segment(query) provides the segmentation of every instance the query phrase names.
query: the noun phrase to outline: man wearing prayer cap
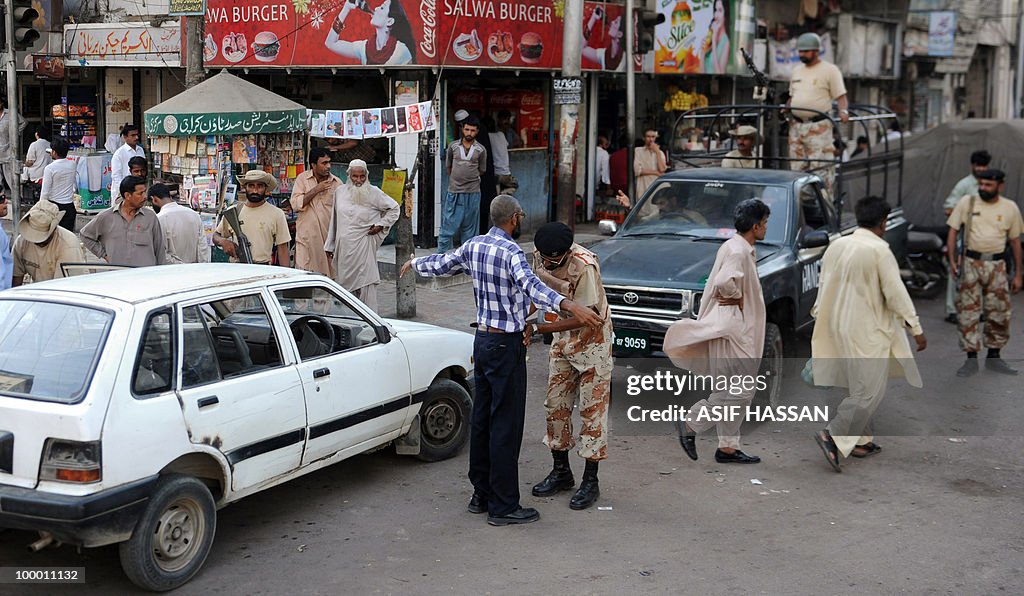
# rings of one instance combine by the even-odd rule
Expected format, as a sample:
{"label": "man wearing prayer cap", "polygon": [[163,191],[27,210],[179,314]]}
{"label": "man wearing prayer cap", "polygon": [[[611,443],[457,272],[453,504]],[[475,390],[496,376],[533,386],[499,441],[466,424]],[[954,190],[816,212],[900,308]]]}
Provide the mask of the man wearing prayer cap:
{"label": "man wearing prayer cap", "polygon": [[386,237],[390,228],[399,219],[399,207],[395,200],[376,187],[369,183],[367,164],[361,160],[352,160],[348,168],[348,182],[337,187],[334,193],[333,213],[324,247],[329,259],[333,259],[336,281],[352,293],[374,311],[378,311],[377,286],[381,283],[377,263],[377,251]]}
{"label": "man wearing prayer cap", "polygon": [[[1010,294],[1019,292],[1022,286],[1022,251],[1020,239],[1024,226],[1019,208],[1014,201],[1001,196],[1005,175],[1001,170],[991,168],[977,174],[978,193],[962,197],[946,221],[949,228],[947,240],[952,274],[961,277],[957,301],[960,348],[967,353],[967,360],[957,372],[957,376],[968,377],[979,372],[978,353],[983,344],[988,349],[985,367],[988,371],[1015,376],[1018,372],[1002,361],[1000,350],[1008,343],[1012,304]],[[1011,249],[1015,269],[1012,282],[1008,282],[1006,246],[1008,242]],[[956,237],[963,225],[966,245],[962,261],[956,249]],[[983,314],[985,318],[983,331],[981,320]]]}
{"label": "man wearing prayer cap", "polygon": [[24,277],[27,273],[34,283],[64,277],[61,263],[82,263],[86,261],[86,256],[81,242],[75,234],[59,226],[63,213],[52,201],[40,200],[22,218],[18,225],[18,237],[13,246],[13,288],[22,285]]}
{"label": "man wearing prayer cap", "polygon": [[730,130],[729,133],[735,140],[736,148],[728,153],[722,161],[721,167],[726,168],[757,168],[757,160],[752,151],[757,139],[757,129],[749,125],[740,125],[734,130]]}
{"label": "man wearing prayer cap", "polygon": [[[570,509],[581,510],[590,507],[599,498],[598,463],[606,458],[607,440],[607,416],[612,368],[612,324],[596,255],[574,242],[573,232],[565,223],[551,222],[540,227],[535,236],[535,269],[539,278],[547,285],[569,299],[594,310],[603,320],[601,327],[589,327],[573,317],[563,318],[551,323],[539,322],[531,328],[533,333],[555,333],[555,338],[550,349],[548,390],[545,403],[547,430],[544,442],[552,452],[553,468],[547,477],[532,488],[533,496],[545,497],[574,487],[574,480],[568,460],[569,450],[577,445],[577,453],[586,460],[584,474],[579,488],[570,500]],[[575,441],[572,425],[573,407],[577,400],[581,419],[578,445]]]}

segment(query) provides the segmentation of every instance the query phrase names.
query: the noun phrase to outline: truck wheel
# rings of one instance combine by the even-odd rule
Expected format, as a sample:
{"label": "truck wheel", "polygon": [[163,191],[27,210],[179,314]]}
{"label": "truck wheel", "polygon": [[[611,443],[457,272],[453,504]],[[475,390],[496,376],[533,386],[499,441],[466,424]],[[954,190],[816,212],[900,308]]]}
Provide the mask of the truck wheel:
{"label": "truck wheel", "polygon": [[179,587],[192,578],[202,566],[211,548],[216,528],[216,510],[214,501],[208,488],[195,478],[181,475],[168,475],[160,480],[130,539],[119,545],[120,560],[124,572],[133,583],[146,590],[162,592]]}
{"label": "truck wheel", "polygon": [[766,328],[764,350],[759,374],[767,376],[767,388],[757,393],[754,399],[755,405],[776,407],[779,403],[782,387],[784,362],[783,355],[783,337],[780,329],[775,323],[767,323]]}
{"label": "truck wheel", "polygon": [[472,405],[472,401],[466,389],[451,379],[437,379],[431,386],[420,410],[420,452],[417,457],[424,461],[438,461],[450,458],[457,454],[468,438]]}

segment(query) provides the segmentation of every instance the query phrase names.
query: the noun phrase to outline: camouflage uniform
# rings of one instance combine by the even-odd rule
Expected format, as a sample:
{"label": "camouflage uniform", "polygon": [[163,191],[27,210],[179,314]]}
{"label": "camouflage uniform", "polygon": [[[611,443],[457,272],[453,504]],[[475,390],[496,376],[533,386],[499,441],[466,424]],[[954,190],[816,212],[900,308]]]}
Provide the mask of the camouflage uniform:
{"label": "camouflage uniform", "polygon": [[832,120],[826,119],[818,122],[802,122],[791,121],[789,125],[789,157],[802,160],[807,159],[815,161],[791,161],[790,165],[792,170],[814,170],[823,180],[826,188],[830,193],[835,175],[834,162],[836,158],[836,151],[834,143]]}
{"label": "camouflage uniform", "polygon": [[606,458],[607,440],[607,415],[612,368],[612,326],[609,308],[601,281],[597,257],[574,242],[570,250],[572,254],[567,265],[552,271],[537,266],[536,271],[541,280],[571,300],[578,301],[577,286],[589,268],[592,272],[596,294],[596,303],[586,304],[591,300],[584,300],[584,306],[594,306],[604,316],[605,322],[599,330],[587,327],[556,333],[550,349],[549,382],[545,404],[547,428],[544,444],[553,451],[567,451],[575,445],[572,423],[573,404],[579,399],[581,424],[578,454],[585,459],[598,461]]}
{"label": "camouflage uniform", "polygon": [[[979,352],[982,345],[982,334],[984,338],[984,347],[999,349],[1006,345],[1009,339],[1009,327],[1012,310],[1012,305],[1006,267],[1006,262],[1002,259],[987,261],[965,258],[962,266],[960,286],[957,302],[959,314],[959,339],[961,348],[968,352]],[[979,328],[982,312],[986,318],[983,335]]]}

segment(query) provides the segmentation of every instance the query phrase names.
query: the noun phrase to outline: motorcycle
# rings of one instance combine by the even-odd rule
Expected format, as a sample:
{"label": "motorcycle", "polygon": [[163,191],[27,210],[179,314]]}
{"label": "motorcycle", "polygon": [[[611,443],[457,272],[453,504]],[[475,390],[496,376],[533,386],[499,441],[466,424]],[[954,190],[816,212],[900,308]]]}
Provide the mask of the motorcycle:
{"label": "motorcycle", "polygon": [[930,299],[937,297],[945,291],[948,275],[945,246],[942,236],[945,230],[926,231],[911,225],[908,231],[906,256],[900,266],[901,278],[912,297]]}

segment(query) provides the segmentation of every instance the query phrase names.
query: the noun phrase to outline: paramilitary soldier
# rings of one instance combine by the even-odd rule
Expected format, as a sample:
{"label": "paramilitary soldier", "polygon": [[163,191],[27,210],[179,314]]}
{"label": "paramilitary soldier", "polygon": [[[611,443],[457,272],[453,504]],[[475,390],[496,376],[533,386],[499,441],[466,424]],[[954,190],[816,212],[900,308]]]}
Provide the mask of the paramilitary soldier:
{"label": "paramilitary soldier", "polygon": [[[978,174],[978,194],[962,197],[947,220],[949,231],[947,241],[953,275],[960,275],[960,286],[957,299],[961,348],[967,352],[967,361],[957,372],[957,376],[967,377],[979,372],[977,356],[983,340],[988,350],[985,368],[995,372],[1014,375],[1018,372],[1010,367],[1000,358],[1000,349],[1008,343],[1010,318],[1012,309],[1010,294],[1020,291],[1022,284],[1022,253],[1020,237],[1024,228],[1020,211],[1016,203],[1000,195],[1005,177],[1004,171],[989,169]],[[1015,268],[1012,284],[1008,283],[1004,250],[1008,241],[1012,250]],[[961,263],[955,250],[957,231],[965,225],[966,249]],[[982,313],[985,317],[984,335],[979,328]]]}
{"label": "paramilitary soldier", "polygon": [[574,318],[565,318],[552,323],[534,324],[533,333],[555,333],[555,339],[550,347],[549,382],[545,404],[547,427],[544,443],[551,449],[554,462],[552,470],[545,479],[533,487],[532,494],[539,497],[550,496],[560,491],[572,489],[575,484],[567,454],[574,445],[572,422],[573,405],[578,399],[581,422],[578,454],[586,460],[584,475],[579,488],[570,500],[570,507],[576,511],[590,507],[599,498],[598,463],[607,457],[607,416],[612,368],[612,325],[596,256],[574,242],[573,231],[563,223],[553,222],[542,226],[535,235],[536,261],[544,266],[536,268],[538,277],[552,288],[573,301],[593,309],[605,320],[600,328],[586,327]]}

